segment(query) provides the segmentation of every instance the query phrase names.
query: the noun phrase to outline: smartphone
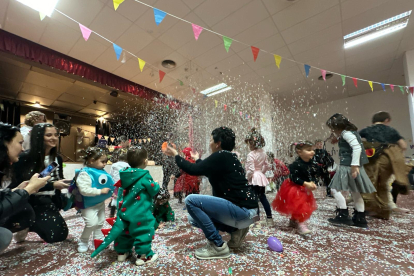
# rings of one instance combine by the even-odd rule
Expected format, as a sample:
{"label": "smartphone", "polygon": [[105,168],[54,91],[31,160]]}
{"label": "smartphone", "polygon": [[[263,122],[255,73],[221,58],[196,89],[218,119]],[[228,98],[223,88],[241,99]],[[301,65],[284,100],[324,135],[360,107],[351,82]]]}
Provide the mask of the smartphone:
{"label": "smartphone", "polygon": [[57,169],[59,165],[57,164],[59,163],[53,162],[47,166],[39,175],[39,178],[41,178],[45,177],[49,175],[55,170]]}

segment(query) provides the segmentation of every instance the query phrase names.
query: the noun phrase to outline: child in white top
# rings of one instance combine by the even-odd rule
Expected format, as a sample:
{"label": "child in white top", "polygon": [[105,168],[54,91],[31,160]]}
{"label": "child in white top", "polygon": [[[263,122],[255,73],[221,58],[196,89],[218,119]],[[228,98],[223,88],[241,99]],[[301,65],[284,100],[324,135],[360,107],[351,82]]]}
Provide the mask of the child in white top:
{"label": "child in white top", "polygon": [[[119,171],[122,169],[126,168],[130,168],[130,166],[127,162],[127,153],[128,149],[126,148],[122,148],[119,153],[118,160],[117,162],[113,163],[111,167],[110,174],[114,181],[114,183],[116,183],[120,180]],[[112,197],[111,205],[110,217],[114,217],[117,209],[117,207],[118,187],[115,187]]]}

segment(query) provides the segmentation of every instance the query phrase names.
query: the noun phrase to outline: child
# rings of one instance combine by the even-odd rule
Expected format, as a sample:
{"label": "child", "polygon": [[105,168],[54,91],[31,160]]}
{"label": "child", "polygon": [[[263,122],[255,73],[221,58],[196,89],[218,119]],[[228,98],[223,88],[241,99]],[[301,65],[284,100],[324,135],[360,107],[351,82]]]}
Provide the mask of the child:
{"label": "child", "polygon": [[[199,188],[200,186],[200,178],[197,176],[193,176],[188,174],[181,170],[180,169],[180,174],[176,175],[177,179],[174,188],[174,195],[179,199],[179,203],[182,203],[182,197],[183,199],[182,193],[185,192],[185,196],[188,196],[190,194],[199,194],[200,190]],[[185,159],[186,160],[192,163],[195,163],[195,161],[191,156],[191,148],[187,147],[188,148],[184,148],[182,152],[184,153]]]}
{"label": "child", "polygon": [[[326,124],[337,138],[338,142],[340,163],[335,175],[332,180],[330,186],[333,195],[336,200],[337,206],[337,214],[335,218],[328,219],[328,221],[334,224],[341,224],[352,225],[360,227],[367,227],[367,222],[365,218],[365,208],[363,199],[360,193],[372,193],[376,191],[373,185],[365,171],[363,165],[368,163],[368,159],[366,155],[365,150],[360,137],[357,131],[357,127],[349,121],[346,117],[341,114],[336,113],[327,120]],[[354,202],[355,210],[351,222],[349,215],[345,199],[339,191],[343,190],[350,191]]]}
{"label": "child", "polygon": [[[119,176],[119,172],[121,169],[130,167],[128,163],[126,162],[127,160],[127,149],[125,148],[120,148],[118,154],[117,159],[118,161],[112,164],[110,172],[110,174],[113,179],[115,183],[119,181],[120,177]],[[110,217],[114,217],[117,207],[117,203],[118,187],[115,187],[115,189],[112,195],[112,200],[110,206],[111,210],[110,215]]]}
{"label": "child", "polygon": [[274,154],[271,152],[267,152],[268,159],[268,163],[271,164],[269,170],[266,171],[265,175],[270,185],[266,186],[266,192],[272,192],[276,189],[275,184],[273,181],[274,176],[274,172],[276,168],[276,166],[274,160]]}
{"label": "child", "polygon": [[327,197],[332,197],[331,192],[329,185],[331,181],[330,175],[328,169],[333,165],[334,161],[333,159],[328,152],[324,149],[323,142],[322,140],[316,140],[315,143],[315,154],[314,159],[322,169],[322,177],[324,184],[325,186],[326,184],[326,189]]}
{"label": "child", "polygon": [[275,165],[274,170],[274,176],[273,180],[277,186],[276,188],[278,191],[281,184],[282,184],[286,177],[288,177],[290,172],[289,171],[289,170],[283,161],[275,158],[273,160]]}
{"label": "child", "polygon": [[157,194],[154,199],[153,210],[153,214],[156,220],[156,222],[154,226],[155,229],[157,229],[160,223],[163,222],[174,221],[175,219],[175,215],[168,201],[170,197],[170,195],[168,191],[161,188]]}
{"label": "child", "polygon": [[106,237],[104,241],[94,241],[98,244],[101,243],[97,249],[92,253],[91,257],[94,257],[115,240],[114,248],[118,255],[118,261],[123,262],[131,255],[132,248],[135,247],[135,251],[138,256],[135,264],[139,266],[157,261],[158,255],[153,252],[151,247],[155,232],[154,228],[156,221],[151,211],[153,201],[153,197],[157,194],[160,188],[158,183],[154,182],[148,170],[144,170],[148,163],[147,159],[148,155],[146,150],[138,146],[129,148],[127,155],[127,160],[131,168],[125,168],[120,171],[120,181],[115,185],[119,187],[118,198],[118,214],[112,229]]}
{"label": "child", "polygon": [[245,139],[245,143],[249,145],[251,152],[248,154],[245,167],[246,169],[246,177],[250,185],[252,185],[260,200],[265,210],[267,216],[266,221],[267,226],[272,227],[274,226],[274,223],[270,206],[265,194],[265,188],[269,183],[264,173],[272,167],[268,162],[268,157],[265,151],[262,149],[265,145],[265,141],[259,132],[258,133],[254,127]]}
{"label": "child", "polygon": [[303,142],[295,143],[295,151],[299,157],[289,166],[290,173],[290,177],[283,182],[281,187],[272,203],[273,209],[284,215],[290,216],[290,226],[297,228],[299,234],[304,235],[311,233],[305,222],[308,220],[317,207],[312,191],[316,189],[316,184],[317,178],[320,174],[320,168],[312,159],[314,155],[313,146],[312,142],[305,141]]}
{"label": "child", "polygon": [[101,233],[101,229],[105,221],[105,200],[110,197],[114,187],[114,183],[112,178],[104,169],[107,162],[107,156],[103,150],[95,147],[90,147],[85,151],[84,162],[86,167],[81,170],[76,172],[77,176],[74,182],[69,189],[69,190],[74,197],[76,207],[80,209],[83,218],[85,222],[85,227],[79,241],[77,251],[81,253],[88,251],[89,236],[93,233],[94,239],[99,239],[103,238],[103,234]]}

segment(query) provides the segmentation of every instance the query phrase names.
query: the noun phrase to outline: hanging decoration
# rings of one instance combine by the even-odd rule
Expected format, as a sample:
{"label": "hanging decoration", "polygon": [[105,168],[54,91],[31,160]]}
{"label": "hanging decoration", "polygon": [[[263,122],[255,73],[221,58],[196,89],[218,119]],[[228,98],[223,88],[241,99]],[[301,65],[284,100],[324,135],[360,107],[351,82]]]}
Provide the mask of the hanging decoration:
{"label": "hanging decoration", "polygon": [[346,81],[346,77],[343,75],[341,75],[342,81],[342,86],[344,86]]}
{"label": "hanging decoration", "polygon": [[117,10],[120,4],[121,4],[125,1],[123,0],[113,0],[114,9]]}
{"label": "hanging decoration", "polygon": [[306,64],[304,64],[305,74],[306,72],[306,77],[310,76],[309,75],[310,70],[311,66]]}
{"label": "hanging decoration", "polygon": [[117,59],[118,61],[120,57],[122,52],[122,48],[114,43],[113,42],[113,46]]}
{"label": "hanging decoration", "polygon": [[369,85],[371,89],[372,92],[373,90],[373,85],[372,81],[368,81]]}
{"label": "hanging decoration", "polygon": [[231,38],[224,36],[223,35],[224,46],[227,52],[229,52],[229,49],[231,45],[233,40]]}
{"label": "hanging decoration", "polygon": [[357,84],[357,79],[356,78],[352,78],[353,80],[354,86],[357,87],[358,87]]}
{"label": "hanging decoration", "polygon": [[252,52],[253,56],[255,62],[257,58],[260,50],[259,48],[252,46],[251,47]]}
{"label": "hanging decoration", "polygon": [[383,89],[383,91],[387,91],[386,90],[384,83],[381,83],[381,85]]}
{"label": "hanging decoration", "polygon": [[89,38],[92,31],[88,28],[84,26],[81,24],[79,24],[80,29],[83,37],[86,42]]}
{"label": "hanging decoration", "polygon": [[159,71],[159,80],[160,78],[159,82],[161,83],[166,73],[160,70]]}
{"label": "hanging decoration", "polygon": [[157,26],[162,22],[166,15],[166,12],[160,10],[155,8],[153,8],[154,14],[154,16],[155,22]]}
{"label": "hanging decoration", "polygon": [[192,23],[192,27],[195,39],[196,40],[198,40],[199,36],[201,33],[203,29],[202,27]]}
{"label": "hanging decoration", "polygon": [[282,57],[278,55],[274,55],[275,60],[276,64],[276,65],[278,68],[279,70],[280,68],[280,62],[281,64]]}
{"label": "hanging decoration", "polygon": [[321,73],[324,81],[326,81],[326,70],[321,70]]}
{"label": "hanging decoration", "polygon": [[138,57],[139,67],[141,72],[142,72],[146,62],[143,60],[139,58]]}

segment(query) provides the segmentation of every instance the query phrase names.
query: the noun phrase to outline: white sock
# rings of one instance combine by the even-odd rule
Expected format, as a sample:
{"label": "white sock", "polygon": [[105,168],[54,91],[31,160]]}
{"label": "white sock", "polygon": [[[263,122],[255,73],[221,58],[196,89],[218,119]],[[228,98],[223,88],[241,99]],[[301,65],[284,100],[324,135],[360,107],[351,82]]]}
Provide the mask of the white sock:
{"label": "white sock", "polygon": [[352,197],[354,201],[354,206],[356,210],[356,211],[360,212],[364,212],[365,208],[364,207],[364,202],[362,197],[360,193],[358,192],[351,192]]}
{"label": "white sock", "polygon": [[338,190],[332,189],[331,188],[331,192],[336,201],[338,209],[347,209],[346,202],[345,198],[344,197],[341,192],[336,191]]}

